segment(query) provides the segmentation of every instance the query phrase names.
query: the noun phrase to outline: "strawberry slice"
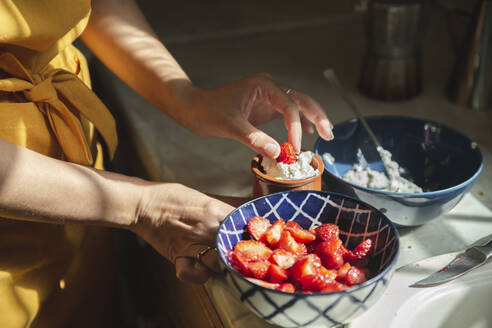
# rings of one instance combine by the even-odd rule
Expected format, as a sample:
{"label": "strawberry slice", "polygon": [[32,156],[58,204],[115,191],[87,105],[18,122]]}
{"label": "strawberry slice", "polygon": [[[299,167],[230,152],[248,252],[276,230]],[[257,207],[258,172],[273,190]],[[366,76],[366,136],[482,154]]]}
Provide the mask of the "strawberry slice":
{"label": "strawberry slice", "polygon": [[342,251],[340,247],[341,243],[341,240],[337,238],[333,238],[322,242],[318,245],[316,249],[316,253],[320,258],[322,263],[326,268],[331,269],[337,269],[343,265],[343,258]]}
{"label": "strawberry slice", "polygon": [[349,286],[353,286],[354,285],[359,284],[367,280],[365,274],[358,268],[354,266],[352,266],[346,273],[345,279],[345,283]]}
{"label": "strawberry slice", "polygon": [[295,286],[291,283],[284,283],[279,286],[278,290],[291,293],[294,293],[296,290]]}
{"label": "strawberry slice", "polygon": [[283,219],[279,219],[262,235],[262,240],[265,240],[270,246],[275,247],[276,247],[280,240],[283,231],[285,227],[285,223]]}
{"label": "strawberry slice", "polygon": [[276,160],[279,162],[287,164],[292,164],[298,161],[298,158],[294,147],[291,143],[287,142],[285,142],[280,145],[280,153]]}
{"label": "strawberry slice", "polygon": [[258,261],[256,262],[249,262],[247,265],[249,271],[253,277],[260,279],[264,279],[269,271],[269,269],[271,265],[272,264],[266,261]]}
{"label": "strawberry slice", "polygon": [[270,221],[267,219],[263,217],[259,216],[255,216],[249,221],[247,225],[247,229],[249,233],[255,240],[259,240],[262,236],[268,229],[271,225]]}
{"label": "strawberry slice", "polygon": [[294,263],[296,259],[296,256],[292,253],[280,248],[274,250],[270,258],[270,261],[275,264],[281,267],[282,268],[287,269],[291,267]]}
{"label": "strawberry slice", "polygon": [[259,279],[254,278],[246,277],[247,280],[255,284],[266,288],[273,289],[278,289],[281,285],[277,283],[272,283]]}
{"label": "strawberry slice", "polygon": [[336,224],[326,223],[316,228],[316,235],[320,240],[325,241],[335,237],[338,238],[339,236],[339,228]]}
{"label": "strawberry slice", "polygon": [[288,231],[284,230],[282,233],[278,246],[281,249],[283,249],[296,255],[301,255],[306,253],[307,249],[305,245],[296,241]]}
{"label": "strawberry slice", "polygon": [[289,231],[296,241],[303,243],[307,243],[315,240],[317,236],[313,233],[307,230],[302,228],[300,225],[293,221],[288,221],[285,228],[288,232]]}
{"label": "strawberry slice", "polygon": [[303,290],[307,290],[312,291],[318,289],[319,283],[317,280],[321,274],[320,270],[321,262],[318,256],[314,254],[309,254],[304,256],[303,256],[296,261],[290,270],[291,278],[302,286]]}
{"label": "strawberry slice", "polygon": [[233,251],[229,253],[230,264],[231,262],[232,267],[240,273],[245,276],[249,276],[250,274],[249,268],[248,266],[248,262],[245,256],[241,254],[243,253]]}
{"label": "strawberry slice", "polygon": [[319,290],[323,293],[327,293],[340,291],[344,290],[348,288],[348,286],[339,282],[335,280],[333,280],[326,283],[323,289]]}
{"label": "strawberry slice", "polygon": [[366,239],[356,247],[353,251],[349,251],[343,255],[344,260],[346,261],[353,262],[361,260],[367,257],[370,251],[371,251],[373,247],[373,243],[371,239]]}
{"label": "strawberry slice", "polygon": [[288,271],[285,269],[279,266],[274,264],[270,264],[268,271],[266,275],[266,280],[273,283],[281,283],[285,281],[289,278]]}
{"label": "strawberry slice", "polygon": [[268,260],[272,253],[272,250],[262,242],[251,240],[240,240],[234,247],[234,252],[237,252],[244,256],[245,260],[249,262],[254,261],[259,261]]}

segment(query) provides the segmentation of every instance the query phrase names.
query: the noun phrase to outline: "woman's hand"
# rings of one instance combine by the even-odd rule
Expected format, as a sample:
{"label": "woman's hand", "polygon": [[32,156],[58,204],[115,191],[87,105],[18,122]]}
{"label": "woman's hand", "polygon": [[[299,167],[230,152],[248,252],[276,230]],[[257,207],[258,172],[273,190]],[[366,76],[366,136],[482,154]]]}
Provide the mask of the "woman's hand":
{"label": "woman's hand", "polygon": [[276,140],[255,127],[276,118],[283,117],[289,136],[289,140],[298,151],[301,147],[302,130],[313,134],[313,123],[322,138],[329,140],[333,139],[332,125],[326,116],[324,111],[318,103],[307,95],[295,90],[282,88],[276,84],[268,74],[260,73],[212,90],[196,90],[190,93],[191,101],[188,108],[182,111],[183,115],[177,118],[178,122],[197,134],[206,137],[225,137],[234,139],[244,144],[256,152],[275,159],[279,154],[280,148]]}
{"label": "woman's hand", "polygon": [[[216,235],[220,222],[235,208],[223,202],[180,184],[170,183],[155,183],[144,187],[142,199],[137,215],[137,224],[131,228],[152,246],[163,256],[176,265],[176,277],[182,280],[197,283],[204,283],[210,275],[219,271],[217,252],[212,249],[215,245]],[[201,258],[197,262],[197,254],[208,249]]]}

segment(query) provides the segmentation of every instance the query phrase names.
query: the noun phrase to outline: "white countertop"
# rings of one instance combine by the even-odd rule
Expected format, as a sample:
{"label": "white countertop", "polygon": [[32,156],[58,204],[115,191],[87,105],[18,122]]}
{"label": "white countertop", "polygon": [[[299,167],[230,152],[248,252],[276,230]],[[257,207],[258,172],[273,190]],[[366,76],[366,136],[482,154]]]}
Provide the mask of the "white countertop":
{"label": "white countertop", "polygon": [[[412,116],[439,121],[460,131],[478,143],[484,156],[483,171],[472,189],[452,211],[423,226],[401,229],[401,250],[397,266],[401,266],[424,258],[458,250],[492,232],[492,111],[476,112],[450,103],[443,95],[444,86],[451,70],[454,58],[449,37],[443,37],[446,33],[443,20],[439,17],[434,20],[424,43],[423,60],[423,93],[410,101],[391,103],[371,100],[362,96],[356,89],[363,53],[362,19],[357,16],[349,16],[325,26],[263,34],[243,39],[223,39],[215,41],[175,45],[171,50],[197,84],[203,87],[213,87],[257,71],[268,71],[280,82],[311,94],[326,110],[333,123],[341,122],[354,116],[338,96],[329,91],[322,77],[322,71],[327,68],[334,68],[342,82],[365,115],[384,114]],[[138,150],[138,156],[152,180],[177,181],[205,192],[226,195],[246,196],[251,194],[253,178],[250,172],[250,162],[254,153],[237,142],[219,139],[202,139],[185,130],[140,98],[114,76],[98,67],[98,77],[119,104],[124,117],[130,122],[130,135]],[[236,301],[232,300],[219,281],[211,281],[206,286],[225,324],[236,327],[268,327]],[[283,122],[277,121],[265,125],[264,129],[279,141],[287,140]],[[304,136],[303,148],[312,150],[317,136]]]}

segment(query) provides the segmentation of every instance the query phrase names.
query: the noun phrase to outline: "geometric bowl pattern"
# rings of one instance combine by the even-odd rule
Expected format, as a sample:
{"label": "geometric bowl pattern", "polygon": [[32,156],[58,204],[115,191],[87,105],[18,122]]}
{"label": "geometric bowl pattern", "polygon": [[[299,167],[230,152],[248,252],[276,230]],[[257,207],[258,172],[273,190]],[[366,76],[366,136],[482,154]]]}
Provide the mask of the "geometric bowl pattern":
{"label": "geometric bowl pattern", "polygon": [[[358,200],[339,194],[322,191],[311,191],[301,190],[276,193],[258,198],[242,205],[232,212],[222,223],[217,234],[217,249],[223,266],[227,269],[225,279],[235,292],[236,296],[254,313],[268,322],[284,327],[335,327],[349,322],[372,306],[383,293],[393,273],[399,250],[399,235],[393,223],[383,214],[374,208]],[[375,276],[367,281],[343,291],[323,294],[291,293],[268,289],[249,282],[231,267],[228,257],[228,253],[238,241],[249,238],[246,230],[247,222],[256,215],[263,216],[273,222],[280,218],[286,221],[294,221],[306,229],[326,223],[334,223],[340,227],[340,237],[346,247],[352,249],[366,238],[372,238],[374,245],[369,266]]]}

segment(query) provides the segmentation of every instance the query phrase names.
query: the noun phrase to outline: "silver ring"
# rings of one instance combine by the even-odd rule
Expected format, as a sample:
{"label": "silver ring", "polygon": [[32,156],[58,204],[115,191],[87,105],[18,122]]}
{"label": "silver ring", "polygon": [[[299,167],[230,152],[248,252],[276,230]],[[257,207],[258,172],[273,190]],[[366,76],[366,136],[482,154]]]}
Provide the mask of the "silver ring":
{"label": "silver ring", "polygon": [[288,96],[292,91],[292,89],[291,88],[287,88],[289,89],[285,90],[285,92]]}

